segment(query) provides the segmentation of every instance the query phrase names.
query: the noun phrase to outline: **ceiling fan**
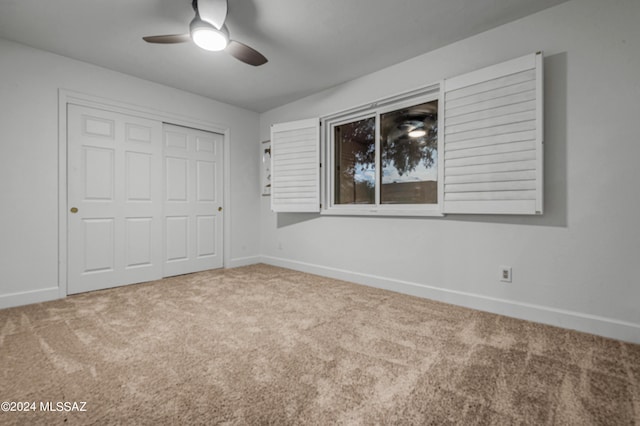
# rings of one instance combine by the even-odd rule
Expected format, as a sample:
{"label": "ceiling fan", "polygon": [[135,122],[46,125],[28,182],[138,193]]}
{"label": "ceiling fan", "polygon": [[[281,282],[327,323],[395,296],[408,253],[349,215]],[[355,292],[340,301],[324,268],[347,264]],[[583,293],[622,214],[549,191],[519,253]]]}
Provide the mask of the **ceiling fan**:
{"label": "ceiling fan", "polygon": [[224,50],[240,61],[255,66],[263,65],[268,61],[266,57],[254,49],[240,42],[230,39],[229,32],[225,24],[228,9],[227,0],[192,0],[192,6],[196,14],[189,26],[190,30],[188,34],[181,34],[148,36],[142,37],[146,42],[151,43],[165,44],[182,43],[191,40],[198,46],[205,50],[216,51]]}

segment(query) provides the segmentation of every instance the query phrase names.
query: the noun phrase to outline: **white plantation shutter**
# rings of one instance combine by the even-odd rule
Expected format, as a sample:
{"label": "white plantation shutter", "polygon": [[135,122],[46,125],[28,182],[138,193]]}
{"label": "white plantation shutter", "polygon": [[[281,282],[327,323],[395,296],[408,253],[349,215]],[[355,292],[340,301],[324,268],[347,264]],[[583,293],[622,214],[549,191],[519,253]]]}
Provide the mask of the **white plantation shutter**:
{"label": "white plantation shutter", "polygon": [[320,212],[320,143],[319,118],[286,123],[274,124],[271,129],[271,209],[276,212]]}
{"label": "white plantation shutter", "polygon": [[537,53],[445,80],[444,87],[444,193],[443,211],[448,213],[542,214],[543,131],[542,114],[542,53]]}

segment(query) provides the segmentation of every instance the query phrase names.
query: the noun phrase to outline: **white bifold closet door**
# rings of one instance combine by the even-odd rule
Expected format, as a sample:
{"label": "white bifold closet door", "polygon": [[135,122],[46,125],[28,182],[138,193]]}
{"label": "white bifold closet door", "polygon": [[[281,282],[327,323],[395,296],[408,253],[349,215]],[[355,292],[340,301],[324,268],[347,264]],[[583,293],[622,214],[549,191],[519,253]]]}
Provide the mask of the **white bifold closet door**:
{"label": "white bifold closet door", "polygon": [[67,189],[68,245],[67,293],[72,294],[154,280],[163,277],[223,267],[223,224],[222,220],[223,178],[223,135],[163,124],[162,122],[99,109],[69,104],[67,108]]}
{"label": "white bifold closet door", "polygon": [[162,278],[162,124],[156,121],[70,104],[67,111],[68,163],[68,294],[84,292]]}
{"label": "white bifold closet door", "polygon": [[223,223],[222,219],[223,171],[222,163],[223,135],[172,125],[164,124],[164,237],[164,276],[171,276],[204,270],[223,267]]}

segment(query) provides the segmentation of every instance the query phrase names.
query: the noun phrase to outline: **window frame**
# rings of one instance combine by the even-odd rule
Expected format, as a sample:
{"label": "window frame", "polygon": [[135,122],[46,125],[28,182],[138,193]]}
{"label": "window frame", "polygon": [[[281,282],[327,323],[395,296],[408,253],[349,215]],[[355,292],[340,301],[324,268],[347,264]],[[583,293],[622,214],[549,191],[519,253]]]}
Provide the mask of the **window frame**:
{"label": "window frame", "polygon": [[[407,92],[321,118],[321,150],[323,171],[321,180],[322,190],[321,214],[328,215],[381,216],[444,216],[443,210],[444,168],[443,148],[444,140],[441,130],[444,124],[442,111],[443,99],[443,81]],[[431,204],[381,204],[381,159],[380,118],[382,114],[409,107],[433,101],[438,101],[437,178],[437,203]],[[335,127],[373,117],[375,118],[375,204],[335,204],[335,198]]]}

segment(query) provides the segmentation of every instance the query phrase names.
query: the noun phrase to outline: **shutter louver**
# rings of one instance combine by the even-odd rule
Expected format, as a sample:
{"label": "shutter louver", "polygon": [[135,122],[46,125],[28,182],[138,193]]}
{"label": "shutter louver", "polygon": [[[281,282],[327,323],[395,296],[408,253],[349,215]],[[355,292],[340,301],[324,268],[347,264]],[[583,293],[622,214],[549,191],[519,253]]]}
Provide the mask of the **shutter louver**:
{"label": "shutter louver", "polygon": [[542,214],[542,161],[543,157],[542,108],[542,53],[537,53],[446,80],[444,87],[444,213],[537,214]]}
{"label": "shutter louver", "polygon": [[271,129],[271,207],[274,212],[320,212],[320,170],[319,119],[310,119],[287,123],[274,124]]}

